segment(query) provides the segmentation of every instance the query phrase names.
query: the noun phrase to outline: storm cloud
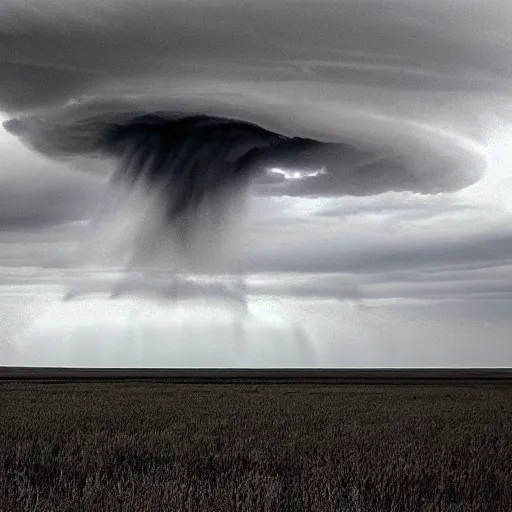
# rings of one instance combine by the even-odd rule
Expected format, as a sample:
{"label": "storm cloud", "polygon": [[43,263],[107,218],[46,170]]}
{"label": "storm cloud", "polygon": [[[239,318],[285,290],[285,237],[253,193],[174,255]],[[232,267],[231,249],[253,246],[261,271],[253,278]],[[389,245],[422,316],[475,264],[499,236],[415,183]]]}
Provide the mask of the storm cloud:
{"label": "storm cloud", "polygon": [[[13,362],[100,362],[109,337],[119,345],[105,360],[112,365],[124,360],[127,338],[138,347],[129,364],[211,364],[301,364],[343,365],[496,364],[511,358],[506,339],[511,285],[512,157],[512,4],[508,1],[323,0],[193,1],[5,0],[0,5],[0,293],[0,326],[5,337],[19,341]],[[250,351],[243,357],[216,351],[204,338],[209,331],[219,345],[245,338]],[[201,319],[192,314],[183,322],[178,311],[197,300]],[[207,322],[221,311],[202,301],[225,304],[223,321],[210,328]],[[267,332],[273,356],[257,355]],[[150,347],[145,351],[137,329],[142,326]],[[165,343],[172,331],[176,350]],[[197,282],[189,273],[207,273]],[[300,352],[300,343],[314,348]],[[89,351],[90,338],[99,342]]]}
{"label": "storm cloud", "polygon": [[[263,195],[370,195],[390,190],[429,193],[458,190],[477,181],[485,172],[486,160],[481,144],[462,133],[416,119],[374,110],[363,90],[414,91],[421,106],[432,93],[459,95],[460,99],[490,93],[497,97],[509,91],[510,68],[504,27],[488,8],[461,18],[459,9],[434,3],[428,7],[412,2],[391,2],[384,7],[368,2],[296,2],[290,18],[288,2],[209,3],[157,2],[143,8],[135,3],[53,3],[43,9],[37,2],[27,5],[9,1],[1,7],[0,102],[12,118],[3,125],[33,148],[51,157],[115,156],[130,181],[144,173],[150,182],[166,182],[161,189],[167,218],[175,216],[170,211],[197,210],[198,203],[238,186],[251,177]],[[472,34],[476,19],[493,21],[493,37]],[[193,222],[188,212],[180,229]],[[363,94],[347,95],[356,86]]]}

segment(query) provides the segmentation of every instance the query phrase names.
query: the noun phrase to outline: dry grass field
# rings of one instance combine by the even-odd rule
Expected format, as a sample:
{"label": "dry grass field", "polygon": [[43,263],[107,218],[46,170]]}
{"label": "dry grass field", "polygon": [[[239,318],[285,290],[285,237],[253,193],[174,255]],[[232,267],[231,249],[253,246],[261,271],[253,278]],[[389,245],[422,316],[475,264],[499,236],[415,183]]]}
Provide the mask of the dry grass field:
{"label": "dry grass field", "polygon": [[512,512],[512,386],[510,382],[438,381],[382,383],[241,381],[237,383],[181,383],[164,380],[66,380],[0,380],[0,511],[37,511],[41,512],[108,511],[249,511],[382,512],[386,511],[423,512]]}

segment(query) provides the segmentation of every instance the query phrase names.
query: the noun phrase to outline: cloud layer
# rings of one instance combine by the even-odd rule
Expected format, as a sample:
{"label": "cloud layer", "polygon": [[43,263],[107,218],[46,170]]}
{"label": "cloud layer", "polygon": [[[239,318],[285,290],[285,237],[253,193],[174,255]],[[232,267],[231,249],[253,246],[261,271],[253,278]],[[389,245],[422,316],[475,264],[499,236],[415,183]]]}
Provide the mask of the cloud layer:
{"label": "cloud layer", "polygon": [[[284,180],[262,189],[265,193],[301,195],[371,194],[389,190],[408,190],[428,193],[455,190],[475,182],[486,169],[482,147],[463,134],[438,125],[432,94],[445,104],[490,95],[497,98],[510,92],[510,54],[506,37],[507,27],[495,13],[511,10],[504,2],[486,3],[485,7],[472,5],[471,14],[466,14],[463,2],[451,4],[432,2],[428,7],[416,2],[390,2],[381,7],[373,2],[293,2],[294,16],[289,17],[290,2],[200,3],[154,2],[144,8],[132,2],[44,4],[33,1],[29,4],[4,2],[1,13],[0,102],[14,119],[5,125],[42,153],[58,156],[99,152],[106,128],[140,115],[158,112],[165,117],[199,114],[245,120],[281,135],[311,138],[323,142],[347,144],[341,152],[334,146],[308,155],[308,165],[329,166],[325,175],[303,180]],[[415,100],[410,112],[386,112],[387,95],[413,91]],[[476,22],[491,25],[494,31],[474,31]],[[426,107],[430,110],[430,122],[422,122]],[[381,90],[381,99],[376,101],[373,92]]]}

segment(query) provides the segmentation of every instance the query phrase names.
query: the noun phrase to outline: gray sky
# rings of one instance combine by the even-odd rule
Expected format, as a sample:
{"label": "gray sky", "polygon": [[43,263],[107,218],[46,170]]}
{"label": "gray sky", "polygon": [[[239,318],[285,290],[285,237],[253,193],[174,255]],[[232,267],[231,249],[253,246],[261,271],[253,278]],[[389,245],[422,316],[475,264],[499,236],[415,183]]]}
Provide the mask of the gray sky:
{"label": "gray sky", "polygon": [[[170,1],[166,2],[7,0],[0,5],[0,121],[0,229],[0,365],[132,366],[512,366],[512,141],[512,4],[507,1],[340,1]],[[347,145],[346,151],[323,151],[309,157],[307,169],[266,168],[232,205],[222,233],[202,222],[197,257],[222,263],[223,275],[174,280],[172,270],[173,238],[161,240],[151,273],[121,272],[125,254],[151,210],[151,198],[142,186],[125,194],[108,184],[117,163],[97,150],[104,128],[128,117],[154,111],[229,117],[253,123],[279,134]],[[100,226],[93,220],[104,204],[114,203],[118,193],[125,202]]]}

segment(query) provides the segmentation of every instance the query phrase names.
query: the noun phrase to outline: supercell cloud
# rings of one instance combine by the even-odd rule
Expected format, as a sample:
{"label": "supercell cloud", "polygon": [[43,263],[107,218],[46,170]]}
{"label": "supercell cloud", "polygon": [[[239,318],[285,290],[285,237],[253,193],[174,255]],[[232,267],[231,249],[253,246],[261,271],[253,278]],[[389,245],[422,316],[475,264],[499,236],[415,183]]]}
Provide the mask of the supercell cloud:
{"label": "supercell cloud", "polygon": [[[176,302],[204,297],[234,302],[245,311],[255,303],[268,313],[279,309],[278,302],[264,306],[267,295],[304,308],[299,318],[307,314],[327,342],[323,361],[329,362],[342,333],[351,339],[378,337],[386,326],[410,325],[403,342],[424,329],[420,319],[434,326],[445,303],[404,313],[393,301],[438,300],[504,300],[509,273],[510,154],[512,107],[512,3],[507,0],[420,0],[155,0],[147,3],[128,0],[3,0],[0,4],[0,113],[2,124],[0,190],[0,266],[7,295],[30,281],[47,264],[67,283],[66,270],[85,261],[94,277],[70,288],[67,299],[104,289],[110,255],[120,256],[126,277],[108,288],[114,297],[136,293]],[[262,273],[266,285],[216,287],[212,282],[185,285],[179,280],[190,272]],[[440,338],[456,327],[463,340],[478,328],[473,313],[466,325],[463,314],[452,304],[438,330]],[[33,332],[43,331],[46,321],[50,340],[59,315],[72,317],[81,307],[69,300],[44,317]],[[105,324],[126,321],[119,301],[110,301],[113,314],[103,313]],[[487,340],[491,331],[502,337],[498,320],[480,336]],[[107,306],[102,298],[90,310],[93,318]],[[334,273],[302,282],[298,274]],[[365,298],[381,303],[375,310],[362,304]],[[243,225],[248,204],[256,217]],[[154,311],[160,325],[168,310]],[[494,303],[482,312],[503,310]],[[461,347],[445,360],[456,361]],[[171,279],[162,283],[162,267]],[[282,275],[289,271],[293,287]],[[369,344],[366,354],[378,354]]]}
{"label": "supercell cloud", "polygon": [[[460,116],[469,116],[463,102],[477,101],[483,93],[498,98],[510,91],[511,70],[506,28],[492,8],[471,4],[471,14],[458,3],[434,2],[303,2],[154,2],[142,5],[131,2],[6,2],[0,8],[0,105],[10,118],[3,126],[37,151],[60,160],[97,157],[115,159],[117,168],[111,180],[124,186],[143,185],[154,201],[158,200],[157,222],[173,227],[176,243],[187,258],[192,250],[200,208],[217,223],[222,223],[226,204],[251,183],[260,194],[302,196],[372,195],[388,191],[435,193],[459,190],[477,181],[485,173],[486,158],[477,136],[448,125],[442,110],[460,104]],[[142,245],[150,252],[159,232],[155,227]],[[401,94],[405,100],[394,110],[393,103]],[[416,101],[404,110],[412,93]],[[509,4],[494,2],[508,12]],[[492,22],[493,34],[484,27]]]}

